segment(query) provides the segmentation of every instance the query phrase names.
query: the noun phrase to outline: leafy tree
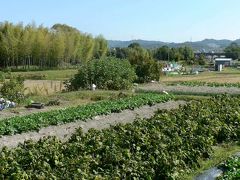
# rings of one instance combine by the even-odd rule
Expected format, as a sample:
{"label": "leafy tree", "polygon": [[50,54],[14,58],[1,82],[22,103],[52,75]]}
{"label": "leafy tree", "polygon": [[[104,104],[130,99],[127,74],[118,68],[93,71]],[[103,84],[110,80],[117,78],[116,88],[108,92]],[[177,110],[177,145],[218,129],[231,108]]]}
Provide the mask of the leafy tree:
{"label": "leafy tree", "polygon": [[169,54],[170,56],[170,48],[167,46],[163,46],[155,50],[154,54],[154,58],[159,60],[163,60],[166,61],[170,59]]}
{"label": "leafy tree", "polygon": [[123,58],[127,58],[131,64],[135,69],[138,79],[137,77],[136,81],[141,83],[146,82],[150,82],[148,81],[154,80],[158,81],[160,77],[161,69],[160,64],[154,60],[153,61],[152,53],[151,51],[143,48],[137,43],[131,43],[128,48],[118,48],[112,49],[109,53],[109,55],[117,57],[123,59]]}
{"label": "leafy tree", "polygon": [[93,59],[94,58],[100,58],[106,55],[107,51],[107,41],[101,36],[93,37],[88,34],[82,33],[75,28],[64,24],[56,24],[50,29],[45,27],[41,25],[38,27],[33,23],[26,26],[20,23],[16,25],[8,22],[3,22],[5,23],[0,23],[0,66],[4,68],[16,66],[15,67],[21,66],[26,69],[33,65],[42,68],[54,67],[63,66],[66,64],[72,64],[83,63]]}
{"label": "leafy tree", "polygon": [[231,45],[226,48],[225,48],[224,52],[225,52],[227,57],[234,59],[240,59],[240,46],[236,43],[232,43]]}
{"label": "leafy tree", "polygon": [[158,60],[169,61],[167,60],[173,61],[171,60],[178,61],[182,60],[186,61],[186,63],[190,64],[194,63],[194,53],[191,47],[186,47],[188,46],[177,48],[170,48],[167,46],[163,46],[159,48],[158,48],[155,50],[153,50],[153,57]]}
{"label": "leafy tree", "polygon": [[140,44],[138,43],[132,43],[127,47],[130,48],[141,48]]}
{"label": "leafy tree", "polygon": [[206,64],[206,60],[204,54],[200,54],[200,56],[198,60],[199,65],[205,65]]}

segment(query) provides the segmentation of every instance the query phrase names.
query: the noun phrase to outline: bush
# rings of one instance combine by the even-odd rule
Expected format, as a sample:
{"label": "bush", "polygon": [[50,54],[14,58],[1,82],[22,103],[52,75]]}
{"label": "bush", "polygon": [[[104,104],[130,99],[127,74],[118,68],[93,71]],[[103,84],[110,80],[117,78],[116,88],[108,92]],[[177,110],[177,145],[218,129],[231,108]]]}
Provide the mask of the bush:
{"label": "bush", "polygon": [[151,54],[145,49],[136,44],[132,44],[128,47],[130,47],[128,50],[128,55],[127,57],[132,66],[134,66],[136,71],[137,77],[138,77],[136,82],[142,83],[146,82],[150,82],[152,80],[159,81],[161,70],[162,68],[159,62],[156,62],[156,61],[152,59]]}
{"label": "bush", "polygon": [[24,79],[37,80],[44,80],[48,77],[44,74],[41,74],[37,73],[39,74],[31,73],[30,74],[26,74],[24,75]]}
{"label": "bush", "polygon": [[0,72],[0,82],[4,82],[5,76],[4,72]]}
{"label": "bush", "polygon": [[75,77],[70,80],[69,83],[65,83],[66,88],[69,90],[90,89],[92,84],[96,84],[97,88],[100,89],[113,90],[117,90],[128,89],[132,87],[132,82],[136,79],[136,75],[133,68],[131,67],[130,63],[126,60],[122,60],[115,58],[106,58],[98,60],[93,60],[89,62],[86,64],[81,65],[79,71],[75,76]]}
{"label": "bush", "polygon": [[5,81],[3,84],[3,85],[0,90],[2,96],[7,99],[13,101],[18,102],[18,103],[23,101],[24,99],[24,80],[21,76],[15,77],[11,76],[9,81]]}
{"label": "bush", "polygon": [[136,73],[138,77],[137,82],[139,83],[150,82],[152,80],[159,81],[160,77],[161,70],[162,68],[160,64],[161,63],[156,62],[153,60],[148,60],[150,61],[137,65],[136,66]]}

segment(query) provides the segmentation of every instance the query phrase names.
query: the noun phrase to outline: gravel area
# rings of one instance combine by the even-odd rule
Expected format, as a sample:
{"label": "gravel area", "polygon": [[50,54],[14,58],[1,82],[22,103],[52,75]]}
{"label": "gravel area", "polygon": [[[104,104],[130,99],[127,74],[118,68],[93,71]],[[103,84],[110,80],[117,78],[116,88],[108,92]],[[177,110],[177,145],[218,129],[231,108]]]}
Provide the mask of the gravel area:
{"label": "gravel area", "polygon": [[134,121],[137,117],[142,118],[149,118],[153,116],[155,111],[159,109],[165,109],[169,110],[172,109],[177,108],[181,105],[187,103],[183,101],[170,101],[165,103],[160,103],[153,106],[143,106],[139,108],[132,110],[125,110],[119,113],[113,113],[109,115],[97,116],[93,118],[86,121],[87,122],[80,121],[66,124],[55,126],[50,126],[42,129],[38,132],[31,132],[13,135],[11,136],[4,136],[0,138],[0,149],[6,146],[10,148],[15,147],[20,143],[23,143],[24,141],[32,139],[33,141],[37,141],[42,138],[48,136],[55,136],[64,141],[70,138],[77,128],[82,127],[83,132],[87,132],[90,128],[101,129],[107,128],[111,125],[115,125],[119,123],[130,123]]}
{"label": "gravel area", "polygon": [[[226,93],[231,94],[240,94],[240,88],[232,87],[216,87],[200,86],[194,87],[178,85],[174,86],[169,86],[161,84],[155,83],[151,83],[153,84],[148,84],[139,87],[140,90],[153,91],[157,91],[162,92],[160,91],[175,92],[193,93],[214,94]],[[240,78],[239,76],[239,80],[240,82]]]}

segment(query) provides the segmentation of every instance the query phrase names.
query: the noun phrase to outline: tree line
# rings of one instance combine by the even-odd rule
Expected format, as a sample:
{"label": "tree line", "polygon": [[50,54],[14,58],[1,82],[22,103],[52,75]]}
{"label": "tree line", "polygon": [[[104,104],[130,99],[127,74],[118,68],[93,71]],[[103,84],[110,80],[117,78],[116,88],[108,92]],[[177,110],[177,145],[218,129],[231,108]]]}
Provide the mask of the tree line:
{"label": "tree line", "polygon": [[[153,59],[159,61],[183,61],[187,63],[185,64],[192,64],[197,63],[197,61],[194,56],[194,52],[192,48],[187,46],[183,47],[175,48],[171,48],[167,46],[163,46],[155,49],[145,49],[141,47],[138,43],[132,43],[126,48],[114,48],[110,50],[109,54],[118,58],[124,59],[126,58],[130,60],[131,63],[131,59],[135,59],[136,61],[136,58],[141,59]],[[135,51],[134,53],[133,49],[137,49],[140,51]]]}
{"label": "tree line", "polygon": [[36,66],[39,68],[49,68],[62,66],[71,64],[72,65],[88,61],[95,58],[100,58],[104,56],[107,52],[108,48],[107,41],[101,36],[93,37],[92,35],[81,32],[75,28],[62,24],[56,24],[50,28],[47,28],[41,25],[37,26],[33,23],[25,26],[21,23],[15,25],[12,23],[4,22],[0,24],[0,64],[1,68],[14,67],[19,68],[20,66],[26,69],[30,68],[32,66]]}
{"label": "tree line", "polygon": [[239,60],[240,58],[240,46],[236,43],[231,43],[227,48],[226,47],[224,51],[226,55],[226,57],[228,57],[234,59],[234,60],[237,59]]}

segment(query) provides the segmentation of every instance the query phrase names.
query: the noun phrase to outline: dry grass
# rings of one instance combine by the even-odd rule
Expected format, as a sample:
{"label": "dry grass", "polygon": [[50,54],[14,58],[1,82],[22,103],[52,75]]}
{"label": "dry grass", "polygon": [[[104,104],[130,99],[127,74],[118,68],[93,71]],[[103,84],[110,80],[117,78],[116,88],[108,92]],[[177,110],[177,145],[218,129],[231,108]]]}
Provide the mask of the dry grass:
{"label": "dry grass", "polygon": [[24,82],[24,86],[26,89],[25,93],[27,94],[36,95],[49,95],[62,91],[64,88],[63,82],[62,81],[44,80],[25,80]]}
{"label": "dry grass", "polygon": [[[21,72],[14,72],[11,74],[18,76],[16,75],[20,75],[24,77],[24,76],[29,77],[27,76],[34,75],[44,75],[46,78],[46,80],[64,80],[69,79],[74,76],[77,72],[79,70],[75,69],[66,69],[64,70],[53,70],[37,71]],[[25,78],[27,79],[29,78]]]}
{"label": "dry grass", "polygon": [[240,70],[234,69],[226,69],[222,72],[204,72],[197,75],[191,75],[173,76],[166,76],[162,77],[161,82],[168,83],[166,82],[171,82],[190,81],[198,81],[209,82],[228,83],[235,83],[240,82]]}

